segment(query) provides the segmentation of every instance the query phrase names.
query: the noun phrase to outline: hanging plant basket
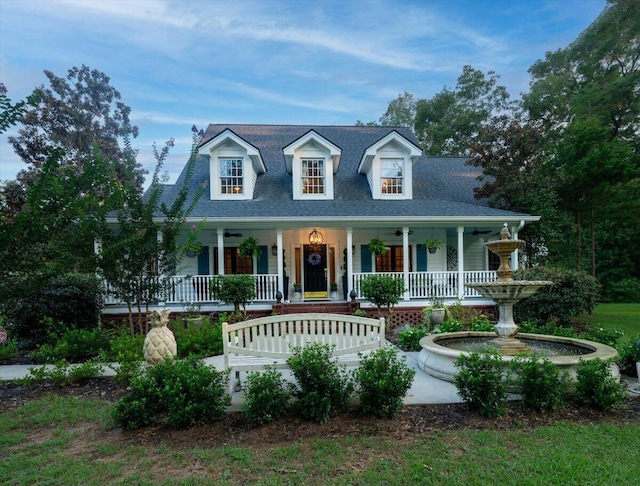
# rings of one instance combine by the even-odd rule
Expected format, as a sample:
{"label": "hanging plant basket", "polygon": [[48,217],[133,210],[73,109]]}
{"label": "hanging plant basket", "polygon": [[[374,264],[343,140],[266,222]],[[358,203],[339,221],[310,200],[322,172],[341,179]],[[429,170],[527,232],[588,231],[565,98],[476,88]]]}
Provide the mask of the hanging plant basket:
{"label": "hanging plant basket", "polygon": [[369,242],[368,247],[369,251],[374,254],[379,255],[383,255],[386,253],[387,249],[385,244],[384,241],[378,238],[374,238]]}
{"label": "hanging plant basket", "polygon": [[260,254],[259,245],[259,240],[252,237],[248,237],[242,241],[238,248],[241,256],[246,257],[254,257],[258,259]]}
{"label": "hanging plant basket", "polygon": [[425,241],[424,245],[428,250],[430,254],[432,254],[436,253],[437,249],[442,247],[442,242],[439,240],[430,239]]}

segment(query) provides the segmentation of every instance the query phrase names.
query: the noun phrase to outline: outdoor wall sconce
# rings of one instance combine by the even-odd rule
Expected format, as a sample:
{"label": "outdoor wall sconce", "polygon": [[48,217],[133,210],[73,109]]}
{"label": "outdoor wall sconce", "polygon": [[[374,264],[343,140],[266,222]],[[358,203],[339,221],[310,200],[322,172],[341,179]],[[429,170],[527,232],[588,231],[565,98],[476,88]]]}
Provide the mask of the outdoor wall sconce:
{"label": "outdoor wall sconce", "polygon": [[277,256],[277,247],[276,243],[274,243],[271,248],[272,254],[272,256]]}
{"label": "outdoor wall sconce", "polygon": [[318,246],[322,244],[323,242],[323,235],[314,228],[314,229],[309,235],[309,241],[310,245],[314,246]]}

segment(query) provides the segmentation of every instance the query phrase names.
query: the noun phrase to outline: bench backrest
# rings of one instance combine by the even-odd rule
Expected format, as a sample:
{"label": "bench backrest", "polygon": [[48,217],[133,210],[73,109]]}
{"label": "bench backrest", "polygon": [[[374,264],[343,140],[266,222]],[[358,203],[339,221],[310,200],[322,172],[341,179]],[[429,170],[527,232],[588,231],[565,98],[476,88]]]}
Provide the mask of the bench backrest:
{"label": "bench backrest", "polygon": [[353,353],[383,347],[385,340],[385,318],[376,319],[347,315],[319,313],[306,313],[304,314],[288,314],[252,319],[234,324],[222,323],[224,353],[248,354],[266,357],[285,358],[291,355],[291,347],[303,347],[311,342],[331,345],[335,356]]}

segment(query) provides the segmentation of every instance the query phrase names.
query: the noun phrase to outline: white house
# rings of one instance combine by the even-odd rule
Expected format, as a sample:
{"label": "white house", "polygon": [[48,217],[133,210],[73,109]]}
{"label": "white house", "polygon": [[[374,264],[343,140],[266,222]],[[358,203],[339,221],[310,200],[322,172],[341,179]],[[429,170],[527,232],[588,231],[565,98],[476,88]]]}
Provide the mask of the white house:
{"label": "white house", "polygon": [[[201,141],[192,184],[194,189],[206,182],[208,189],[198,202],[185,225],[185,232],[196,222],[203,222],[199,238],[203,247],[201,253],[183,261],[183,275],[177,277],[167,298],[169,304],[192,303],[213,304],[207,285],[214,274],[247,273],[256,276],[258,295],[254,304],[272,304],[280,291],[286,300],[317,301],[345,300],[351,294],[361,300],[360,283],[363,276],[373,272],[403,276],[407,290],[403,298],[404,305],[426,304],[430,297],[480,302],[481,297],[463,284],[494,279],[497,265],[482,244],[489,239],[495,239],[503,224],[508,223],[514,238],[525,223],[539,220],[538,216],[495,209],[474,198],[478,170],[465,164],[465,158],[423,156],[417,139],[410,129],[398,127],[354,126],[231,125],[215,124],[208,127]],[[260,258],[242,258],[236,249],[249,236],[260,240]],[[372,238],[382,239],[388,249],[384,255],[372,255],[367,246]],[[438,240],[441,246],[433,254],[423,245],[428,240]],[[168,188],[164,197],[170,201],[173,192]],[[294,283],[300,283],[300,292],[294,292]],[[180,185],[183,173],[175,185]]]}

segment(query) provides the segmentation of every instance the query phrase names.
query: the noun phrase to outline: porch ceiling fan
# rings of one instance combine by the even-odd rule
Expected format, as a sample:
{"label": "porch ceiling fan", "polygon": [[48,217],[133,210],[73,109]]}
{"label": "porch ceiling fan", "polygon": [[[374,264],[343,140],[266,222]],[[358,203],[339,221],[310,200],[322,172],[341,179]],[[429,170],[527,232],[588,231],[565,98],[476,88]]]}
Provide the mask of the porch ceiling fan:
{"label": "porch ceiling fan", "polygon": [[228,231],[225,231],[224,236],[225,238],[232,237],[242,237],[242,233],[232,233]]}
{"label": "porch ceiling fan", "polygon": [[477,230],[477,226],[471,234],[474,236],[477,236],[483,234],[487,234],[491,233],[492,230],[487,230],[481,231]]}
{"label": "porch ceiling fan", "polygon": [[[392,233],[388,233],[389,235],[402,236],[402,234],[403,234],[401,229],[397,229],[396,231]],[[413,230],[409,230],[408,233],[410,235],[414,234],[413,233]]]}

